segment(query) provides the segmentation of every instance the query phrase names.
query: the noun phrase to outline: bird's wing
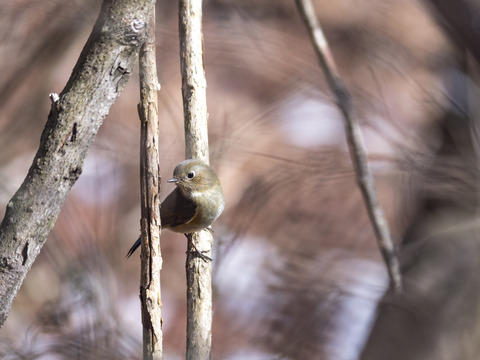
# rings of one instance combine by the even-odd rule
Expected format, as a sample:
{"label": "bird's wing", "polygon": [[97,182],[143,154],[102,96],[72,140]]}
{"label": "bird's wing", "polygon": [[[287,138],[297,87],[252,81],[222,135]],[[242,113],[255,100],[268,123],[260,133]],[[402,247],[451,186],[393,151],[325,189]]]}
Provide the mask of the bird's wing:
{"label": "bird's wing", "polygon": [[173,228],[180,225],[184,224],[188,222],[195,216],[196,212],[196,206],[194,202],[182,196],[181,191],[177,188],[169,194],[162,203],[160,212],[161,216],[161,222],[162,228]]}
{"label": "bird's wing", "polygon": [[[177,188],[169,194],[161,204],[161,222],[162,228],[174,228],[180,225],[182,225],[192,220],[196,213],[196,206],[194,202],[182,196],[178,188]],[[140,236],[128,252],[126,257],[129,258],[141,244],[141,239]]]}

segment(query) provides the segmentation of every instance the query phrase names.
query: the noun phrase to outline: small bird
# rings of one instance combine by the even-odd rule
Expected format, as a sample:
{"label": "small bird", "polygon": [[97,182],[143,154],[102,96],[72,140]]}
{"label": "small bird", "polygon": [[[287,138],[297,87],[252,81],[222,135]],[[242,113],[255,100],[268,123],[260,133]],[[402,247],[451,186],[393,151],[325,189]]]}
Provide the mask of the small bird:
{"label": "small bird", "polygon": [[[161,204],[161,228],[180,233],[191,233],[199,231],[211,225],[220,215],[223,211],[225,205],[223,192],[219,179],[212,169],[203,162],[195,159],[188,159],[178,164],[174,170],[172,179],[168,180],[169,183],[175,183],[176,187],[165,199]],[[139,237],[127,254],[128,259],[142,243]]]}

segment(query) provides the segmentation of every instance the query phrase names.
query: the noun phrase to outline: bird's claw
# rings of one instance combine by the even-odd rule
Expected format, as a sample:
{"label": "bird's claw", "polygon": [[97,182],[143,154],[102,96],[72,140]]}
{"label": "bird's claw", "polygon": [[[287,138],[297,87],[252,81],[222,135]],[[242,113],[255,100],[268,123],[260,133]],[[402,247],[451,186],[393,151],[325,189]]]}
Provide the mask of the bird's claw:
{"label": "bird's claw", "polygon": [[208,250],[206,251],[200,251],[196,246],[191,236],[191,234],[186,234],[187,236],[188,241],[191,246],[188,247],[187,253],[195,254],[199,257],[206,262],[211,262],[214,260],[208,256],[203,254],[209,252]]}
{"label": "bird's claw", "polygon": [[207,262],[212,262],[213,260],[213,259],[203,253],[207,253],[209,251],[199,251],[195,246],[193,250],[188,249],[186,253],[195,254],[203,260]]}

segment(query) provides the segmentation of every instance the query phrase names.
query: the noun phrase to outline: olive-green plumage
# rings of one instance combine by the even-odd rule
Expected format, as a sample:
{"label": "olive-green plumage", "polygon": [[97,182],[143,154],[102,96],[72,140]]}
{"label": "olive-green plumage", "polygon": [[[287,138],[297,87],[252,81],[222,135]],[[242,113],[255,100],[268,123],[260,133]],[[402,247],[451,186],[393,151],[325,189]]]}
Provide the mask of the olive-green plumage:
{"label": "olive-green plumage", "polygon": [[[182,162],[175,167],[173,174],[173,178],[167,181],[175,183],[177,187],[168,195],[162,203],[160,212],[162,229],[169,229],[172,231],[182,233],[192,233],[203,229],[211,225],[219,216],[223,211],[225,203],[222,188],[218,178],[211,168],[199,160],[190,159]],[[141,243],[139,238],[128,252],[127,257],[131,256]]]}

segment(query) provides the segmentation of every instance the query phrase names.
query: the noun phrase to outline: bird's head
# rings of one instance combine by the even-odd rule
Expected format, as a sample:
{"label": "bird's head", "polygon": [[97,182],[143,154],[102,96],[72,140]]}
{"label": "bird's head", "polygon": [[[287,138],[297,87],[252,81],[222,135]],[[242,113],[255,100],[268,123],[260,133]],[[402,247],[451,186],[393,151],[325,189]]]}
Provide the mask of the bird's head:
{"label": "bird's head", "polygon": [[218,178],[211,168],[202,161],[194,159],[189,159],[182,162],[175,167],[173,174],[173,178],[167,181],[175,183],[185,196],[193,196],[199,193],[205,192],[221,185]]}

